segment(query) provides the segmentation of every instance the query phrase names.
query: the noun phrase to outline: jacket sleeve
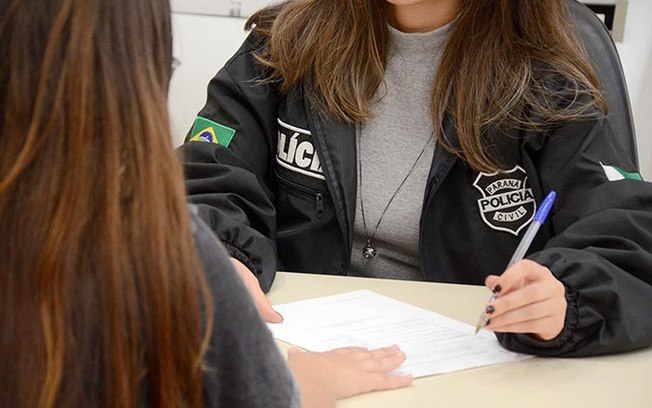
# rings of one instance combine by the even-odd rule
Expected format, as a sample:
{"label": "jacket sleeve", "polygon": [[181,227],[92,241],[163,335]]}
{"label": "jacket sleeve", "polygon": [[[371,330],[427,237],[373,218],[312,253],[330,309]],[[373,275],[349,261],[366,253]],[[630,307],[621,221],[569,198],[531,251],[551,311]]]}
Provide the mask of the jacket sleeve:
{"label": "jacket sleeve", "polygon": [[273,155],[276,146],[277,92],[272,84],[259,82],[265,73],[253,55],[254,49],[261,44],[252,33],[240,49],[215,76],[209,83],[207,102],[197,116],[236,130],[228,146],[188,140],[193,136],[189,134],[185,144],[179,148],[183,157],[187,190],[190,202],[198,205],[201,217],[220,238],[231,256],[241,261],[256,274],[264,291],[269,291],[277,268],[275,243],[276,217],[273,194],[270,185]]}
{"label": "jacket sleeve", "polygon": [[612,143],[613,134],[604,117],[571,123],[559,129],[549,136],[536,138],[524,144],[525,157],[537,171],[543,191],[557,191],[557,200],[553,209],[552,226],[554,234],[543,250],[527,257],[547,267],[565,285],[568,305],[565,327],[558,337],[550,341],[538,341],[529,335],[499,334],[499,340],[509,349],[538,355],[583,356],[631,350],[652,344],[652,184],[640,180],[624,179],[611,182],[607,174],[612,167],[635,172],[635,167],[627,156],[618,151]]}

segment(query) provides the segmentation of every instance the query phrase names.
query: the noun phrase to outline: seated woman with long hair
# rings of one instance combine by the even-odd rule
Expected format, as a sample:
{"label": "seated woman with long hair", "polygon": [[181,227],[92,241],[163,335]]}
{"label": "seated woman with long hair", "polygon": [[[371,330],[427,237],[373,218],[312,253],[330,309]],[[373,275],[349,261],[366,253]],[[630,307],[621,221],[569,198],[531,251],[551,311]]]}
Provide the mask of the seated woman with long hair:
{"label": "seated woman with long hair", "polygon": [[92,406],[170,406],[281,407],[298,406],[301,393],[305,405],[329,405],[337,398],[375,389],[394,388],[408,384],[411,378],[386,375],[406,358],[395,346],[380,350],[342,349],[328,353],[297,352],[288,357],[294,380],[220,243],[186,206],[181,167],[171,148],[166,102],[171,62],[170,8],[166,0],[0,0],[0,266],[0,405],[13,407]]}

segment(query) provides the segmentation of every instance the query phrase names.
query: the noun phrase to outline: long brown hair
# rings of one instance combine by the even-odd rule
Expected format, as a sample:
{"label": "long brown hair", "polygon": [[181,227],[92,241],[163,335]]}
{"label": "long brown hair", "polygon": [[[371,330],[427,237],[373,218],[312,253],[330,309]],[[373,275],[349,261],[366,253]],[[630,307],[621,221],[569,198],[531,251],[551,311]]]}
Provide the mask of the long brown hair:
{"label": "long brown hair", "polygon": [[[606,113],[606,103],[599,89],[598,80],[576,36],[569,14],[567,0],[464,0],[455,21],[434,83],[431,101],[432,118],[439,145],[462,157],[475,170],[498,170],[501,165],[492,152],[492,138],[507,129],[544,129],[549,125],[589,117],[598,108]],[[364,122],[373,117],[370,107],[383,81],[387,55],[387,5],[385,0],[341,0],[335,6],[331,0],[293,0],[261,10],[250,18],[246,25],[269,39],[267,46],[256,55],[260,62],[270,68],[271,75],[264,81],[278,82],[283,93],[298,84],[302,84],[321,109],[346,122]],[[442,130],[443,119],[447,114],[453,119],[459,140],[459,148],[452,145]]]}
{"label": "long brown hair", "polygon": [[210,330],[211,303],[193,246],[183,188],[181,169],[170,142],[166,104],[171,58],[170,8],[167,0],[1,0],[0,9],[0,271],[0,405],[5,406],[194,406],[202,405],[201,362]]}

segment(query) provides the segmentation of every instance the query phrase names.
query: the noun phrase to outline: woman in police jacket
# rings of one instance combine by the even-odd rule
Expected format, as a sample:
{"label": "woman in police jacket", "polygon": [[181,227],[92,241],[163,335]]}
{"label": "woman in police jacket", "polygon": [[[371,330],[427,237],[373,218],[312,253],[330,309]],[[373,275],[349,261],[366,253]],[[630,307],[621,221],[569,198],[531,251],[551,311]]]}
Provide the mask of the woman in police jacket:
{"label": "woman in police jacket", "polygon": [[[642,181],[630,159],[613,147],[613,133],[605,118],[607,110],[596,76],[574,33],[566,0],[490,1],[433,0],[349,0],[333,5],[329,0],[295,0],[260,10],[246,24],[253,30],[243,45],[209,83],[207,104],[200,112],[183,147],[190,200],[199,205],[202,216],[221,238],[267,321],[280,321],[260,290],[269,290],[276,270],[385,277],[487,285],[498,297],[487,305],[488,329],[496,332],[503,345],[513,350],[542,355],[580,356],[634,349],[652,344],[652,209],[652,186]],[[554,209],[522,261],[503,271],[543,197],[550,191],[558,193]]]}

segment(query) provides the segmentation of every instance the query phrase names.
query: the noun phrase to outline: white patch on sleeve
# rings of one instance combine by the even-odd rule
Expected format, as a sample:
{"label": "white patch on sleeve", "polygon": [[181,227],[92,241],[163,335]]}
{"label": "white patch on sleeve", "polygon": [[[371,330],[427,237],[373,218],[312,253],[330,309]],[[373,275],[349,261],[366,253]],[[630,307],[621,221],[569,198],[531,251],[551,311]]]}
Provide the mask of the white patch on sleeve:
{"label": "white patch on sleeve", "polygon": [[614,181],[623,180],[625,179],[624,175],[620,173],[617,169],[612,166],[605,166],[604,164],[600,163],[606,176],[609,181]]}

